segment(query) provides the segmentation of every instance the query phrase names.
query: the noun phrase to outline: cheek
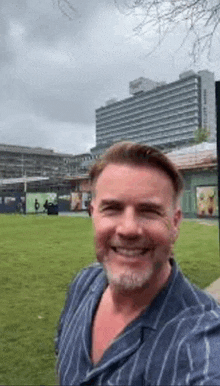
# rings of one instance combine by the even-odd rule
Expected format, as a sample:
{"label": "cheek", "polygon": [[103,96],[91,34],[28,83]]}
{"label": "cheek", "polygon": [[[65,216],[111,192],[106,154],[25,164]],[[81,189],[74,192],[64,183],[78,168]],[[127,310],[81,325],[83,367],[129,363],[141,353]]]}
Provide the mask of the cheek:
{"label": "cheek", "polygon": [[153,243],[161,245],[166,245],[170,243],[172,238],[172,233],[170,227],[164,222],[154,222],[156,223],[152,223],[146,231],[145,233],[148,238],[152,240]]}
{"label": "cheek", "polygon": [[111,221],[109,221],[109,219],[98,217],[100,218],[94,218],[94,222],[95,238],[97,243],[104,243],[113,235],[114,231],[114,227]]}

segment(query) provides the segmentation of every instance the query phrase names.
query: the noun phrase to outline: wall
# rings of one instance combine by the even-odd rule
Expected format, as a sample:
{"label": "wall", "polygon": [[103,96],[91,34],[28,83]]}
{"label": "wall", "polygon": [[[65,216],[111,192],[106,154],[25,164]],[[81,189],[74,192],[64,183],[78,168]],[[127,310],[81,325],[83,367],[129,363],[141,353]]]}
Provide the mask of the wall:
{"label": "wall", "polygon": [[[181,200],[184,217],[193,218],[199,217],[198,212],[198,204],[197,206],[198,201],[197,194],[199,190],[196,188],[207,187],[216,187],[216,192],[218,192],[218,178],[217,169],[213,170],[205,170],[197,171],[193,170],[182,173],[184,177],[185,185],[185,191],[182,200]],[[217,218],[216,213],[212,215],[204,215],[204,217],[213,218]],[[216,195],[214,199],[215,201],[215,208],[217,203],[217,199]],[[210,192],[213,189],[209,189]]]}

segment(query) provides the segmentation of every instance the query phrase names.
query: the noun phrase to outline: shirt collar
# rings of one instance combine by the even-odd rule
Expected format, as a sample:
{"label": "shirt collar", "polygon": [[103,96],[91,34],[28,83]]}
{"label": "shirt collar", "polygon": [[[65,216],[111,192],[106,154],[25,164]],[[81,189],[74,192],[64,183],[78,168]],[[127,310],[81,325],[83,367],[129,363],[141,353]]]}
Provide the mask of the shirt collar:
{"label": "shirt collar", "polygon": [[[170,298],[174,292],[172,290],[177,278],[180,273],[180,269],[177,264],[175,260],[171,257],[170,261],[172,269],[170,276],[166,285],[158,294],[151,303],[138,318],[137,321],[139,322],[138,324],[151,329],[156,330],[161,319],[162,314],[169,303]],[[97,297],[101,297],[102,294],[108,285],[107,277],[100,263],[100,266],[99,264],[100,272],[95,281],[90,287],[90,291],[95,292]],[[177,292],[175,298],[176,303],[178,303],[178,294]],[[172,303],[172,308],[178,307],[178,305]],[[177,287],[179,292],[181,289]]]}

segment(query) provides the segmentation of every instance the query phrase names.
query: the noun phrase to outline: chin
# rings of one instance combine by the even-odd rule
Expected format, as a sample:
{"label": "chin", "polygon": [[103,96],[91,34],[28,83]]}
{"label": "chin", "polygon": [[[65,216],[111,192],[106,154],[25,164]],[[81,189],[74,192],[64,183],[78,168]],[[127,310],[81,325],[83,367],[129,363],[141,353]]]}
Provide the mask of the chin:
{"label": "chin", "polygon": [[[130,264],[128,259],[128,264],[115,263],[115,259],[111,259],[108,254],[108,251],[100,248],[99,251],[97,248],[97,259],[102,265],[108,279],[108,283],[112,285],[116,290],[129,292],[130,291],[136,291],[147,288],[153,283],[151,282],[157,282],[162,272],[164,271],[166,277],[167,265],[168,259],[164,259],[162,260],[153,254],[152,254],[151,258],[142,263],[139,267]],[[167,248],[165,251],[163,247],[163,250],[160,250],[158,254],[165,256],[169,256],[169,252]]]}
{"label": "chin", "polygon": [[145,271],[137,272],[131,271],[133,272],[128,272],[128,270],[125,271],[120,273],[121,272],[115,272],[112,270],[105,264],[103,264],[103,267],[106,273],[107,278],[109,283],[110,284],[116,288],[121,291],[131,291],[143,289],[148,287],[151,279],[153,275],[153,269],[148,269]]}

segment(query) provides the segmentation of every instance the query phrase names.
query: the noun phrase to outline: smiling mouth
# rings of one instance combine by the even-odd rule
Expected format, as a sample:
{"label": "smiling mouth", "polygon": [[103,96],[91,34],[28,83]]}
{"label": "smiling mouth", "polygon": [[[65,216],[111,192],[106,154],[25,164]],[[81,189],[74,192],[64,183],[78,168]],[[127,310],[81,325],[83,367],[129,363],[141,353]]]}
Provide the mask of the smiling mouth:
{"label": "smiling mouth", "polygon": [[127,257],[135,257],[142,256],[147,253],[147,252],[151,250],[148,248],[142,248],[130,249],[119,247],[112,247],[112,248],[114,252]]}

